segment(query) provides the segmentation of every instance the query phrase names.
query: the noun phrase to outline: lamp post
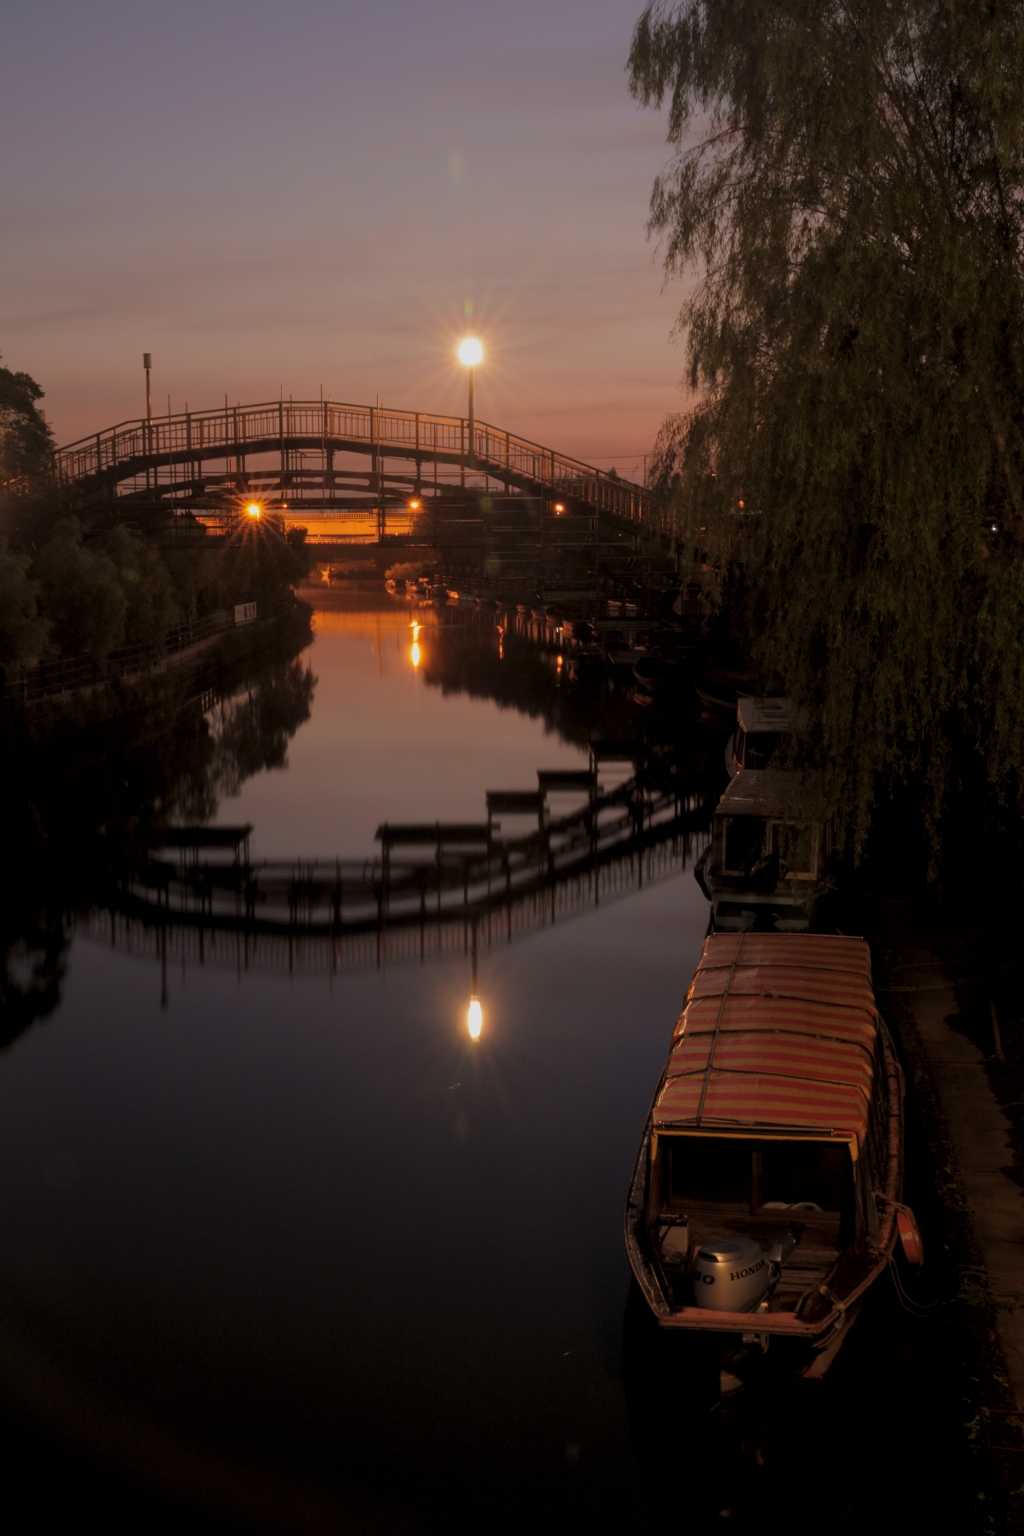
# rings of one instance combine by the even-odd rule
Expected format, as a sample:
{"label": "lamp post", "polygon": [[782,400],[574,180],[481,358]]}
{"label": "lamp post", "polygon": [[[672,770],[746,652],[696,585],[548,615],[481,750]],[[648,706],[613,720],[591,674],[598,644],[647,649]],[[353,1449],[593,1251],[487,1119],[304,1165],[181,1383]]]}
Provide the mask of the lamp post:
{"label": "lamp post", "polygon": [[474,377],[475,367],[481,362],[483,355],[483,346],[477,338],[469,337],[461,342],[458,349],[459,360],[468,370],[468,426],[469,444],[468,459],[470,468],[475,467],[475,426],[474,403]]}
{"label": "lamp post", "polygon": [[[143,362],[146,378],[146,446],[147,460],[152,451],[152,406],[151,383],[151,370],[152,362],[150,353],[146,352],[143,356]],[[150,467],[147,461],[146,474],[146,484],[148,489],[150,483]]]}

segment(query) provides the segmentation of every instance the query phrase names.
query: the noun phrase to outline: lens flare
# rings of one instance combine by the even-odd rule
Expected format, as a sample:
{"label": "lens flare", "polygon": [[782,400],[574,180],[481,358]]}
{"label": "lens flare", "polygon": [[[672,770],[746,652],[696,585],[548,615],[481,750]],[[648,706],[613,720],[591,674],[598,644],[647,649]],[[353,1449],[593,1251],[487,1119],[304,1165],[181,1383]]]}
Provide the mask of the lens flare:
{"label": "lens flare", "polygon": [[474,367],[481,362],[483,355],[483,348],[481,343],[477,338],[470,337],[463,340],[459,346],[458,351],[459,360],[465,367]]}
{"label": "lens flare", "polygon": [[480,1039],[482,1028],[482,1008],[479,999],[475,996],[470,999],[467,1017],[467,1028],[471,1040],[476,1041]]}

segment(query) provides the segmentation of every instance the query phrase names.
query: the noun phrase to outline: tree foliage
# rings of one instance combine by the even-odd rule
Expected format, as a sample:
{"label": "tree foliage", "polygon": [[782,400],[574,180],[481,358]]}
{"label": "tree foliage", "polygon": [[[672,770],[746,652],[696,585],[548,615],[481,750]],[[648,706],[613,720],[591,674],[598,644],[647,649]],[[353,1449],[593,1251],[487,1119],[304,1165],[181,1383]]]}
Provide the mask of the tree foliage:
{"label": "tree foliage", "polygon": [[127,600],[114,563],[106,553],[92,551],[84,544],[81,524],[74,518],[66,518],[56,525],[50,539],[39,552],[34,568],[40,584],[43,610],[51,620],[53,641],[63,656],[88,655],[102,668],[111,652],[124,642]]}
{"label": "tree foliage", "polygon": [[62,498],[52,474],[53,436],[37,403],[43,396],[43,390],[27,372],[14,372],[0,365],[0,534],[20,553],[33,546],[63,513]]}
{"label": "tree foliage", "polygon": [[759,621],[762,659],[781,685],[812,707],[815,751],[849,813],[854,844],[862,847],[876,797],[898,782],[922,781],[933,832],[966,763],[984,760],[996,793],[1015,801],[1024,745],[1024,284],[1024,4],[1013,0],[711,0],[653,1],[636,27],[630,60],[631,89],[643,104],[667,103],[672,162],[654,186],[650,228],[663,238],[667,271],[695,279],[680,316],[697,405],[662,428],[657,466],[683,537],[721,568],[740,550]]}
{"label": "tree foliage", "polygon": [[17,477],[44,475],[48,472],[53,446],[52,435],[36,404],[44,392],[31,376],[24,372],[14,372],[0,365],[0,481],[7,482]]}
{"label": "tree foliage", "polygon": [[28,572],[29,560],[11,551],[4,536],[0,535],[0,664],[36,660],[46,652],[49,626],[39,617],[37,609],[37,584],[30,579]]}

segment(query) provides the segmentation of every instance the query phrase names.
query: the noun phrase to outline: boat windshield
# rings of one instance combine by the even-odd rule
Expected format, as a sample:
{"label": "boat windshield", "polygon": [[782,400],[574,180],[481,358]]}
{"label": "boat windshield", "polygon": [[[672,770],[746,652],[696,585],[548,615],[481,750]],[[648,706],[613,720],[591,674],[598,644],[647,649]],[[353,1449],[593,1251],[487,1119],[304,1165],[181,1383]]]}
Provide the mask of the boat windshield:
{"label": "boat windshield", "polygon": [[671,1208],[681,1210],[711,1204],[745,1210],[752,1214],[809,1202],[826,1212],[839,1213],[847,1207],[853,1191],[853,1166],[847,1146],[843,1143],[778,1138],[755,1140],[731,1137],[673,1136],[661,1140],[669,1161],[667,1191]]}
{"label": "boat windshield", "polygon": [[745,734],[741,759],[741,766],[746,769],[756,770],[765,768],[775,754],[781,738],[777,732],[750,732]]}

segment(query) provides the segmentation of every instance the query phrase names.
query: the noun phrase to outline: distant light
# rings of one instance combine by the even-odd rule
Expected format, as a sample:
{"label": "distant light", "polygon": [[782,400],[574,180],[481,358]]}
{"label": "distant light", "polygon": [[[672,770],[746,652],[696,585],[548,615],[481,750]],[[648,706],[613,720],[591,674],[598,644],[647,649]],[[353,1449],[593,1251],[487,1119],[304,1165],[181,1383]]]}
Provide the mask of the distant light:
{"label": "distant light", "polygon": [[482,1008],[479,999],[475,996],[470,999],[467,1017],[467,1027],[470,1038],[474,1041],[479,1040],[482,1030]]}
{"label": "distant light", "polygon": [[252,518],[259,518],[261,514],[261,506],[255,502],[251,502],[246,508],[247,515]]}
{"label": "distant light", "polygon": [[483,348],[481,343],[478,339],[470,337],[463,340],[458,349],[458,357],[463,366],[474,367],[481,362],[483,355]]}
{"label": "distant light", "polygon": [[565,512],[565,508],[564,503],[558,502],[554,504],[554,512],[557,514],[561,514]]}
{"label": "distant light", "polygon": [[410,654],[413,668],[418,668],[421,661],[421,648],[418,642],[413,641]]}
{"label": "distant light", "polygon": [[413,498],[408,503],[408,507],[410,511],[416,511],[420,509],[421,503],[419,499]]}

